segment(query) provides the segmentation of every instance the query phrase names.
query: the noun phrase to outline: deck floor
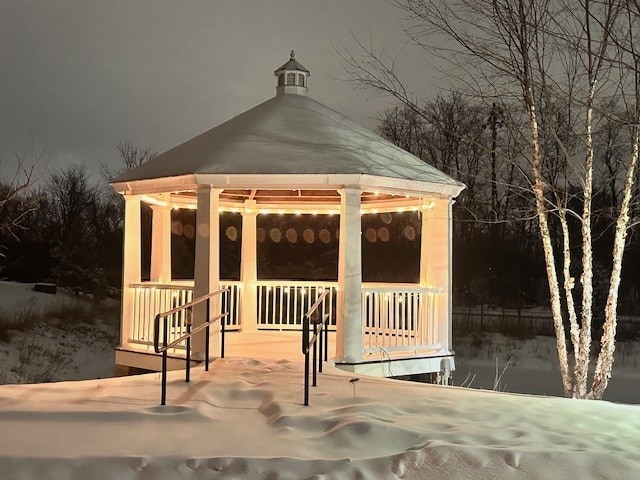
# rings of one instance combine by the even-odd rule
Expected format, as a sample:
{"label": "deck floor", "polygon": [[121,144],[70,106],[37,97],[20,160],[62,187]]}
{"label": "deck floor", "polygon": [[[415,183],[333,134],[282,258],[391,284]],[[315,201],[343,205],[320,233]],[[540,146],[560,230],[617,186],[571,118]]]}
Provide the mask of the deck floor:
{"label": "deck floor", "polygon": [[[244,357],[279,360],[281,359],[290,360],[300,360],[304,359],[301,348],[301,332],[260,331],[255,333],[227,332],[225,340],[225,355],[231,357]],[[329,332],[329,360],[335,356],[335,332]]]}
{"label": "deck floor", "polygon": [[[356,373],[383,377],[409,375],[419,373],[430,373],[443,371],[443,360],[452,366],[444,370],[454,370],[452,353],[439,349],[416,351],[392,349],[386,350],[381,348],[380,351],[371,351],[362,357],[363,362],[353,363],[338,362],[339,367]],[[260,360],[285,360],[295,362],[303,362],[304,358],[301,347],[301,331],[287,331],[264,330],[253,333],[232,331],[225,334],[225,358],[248,358]],[[130,345],[116,351],[116,365],[156,371],[160,369],[160,358],[152,353],[153,347],[138,345]],[[328,362],[333,363],[336,359],[336,332],[329,332]],[[170,361],[169,369],[183,369],[182,351],[177,351]]]}

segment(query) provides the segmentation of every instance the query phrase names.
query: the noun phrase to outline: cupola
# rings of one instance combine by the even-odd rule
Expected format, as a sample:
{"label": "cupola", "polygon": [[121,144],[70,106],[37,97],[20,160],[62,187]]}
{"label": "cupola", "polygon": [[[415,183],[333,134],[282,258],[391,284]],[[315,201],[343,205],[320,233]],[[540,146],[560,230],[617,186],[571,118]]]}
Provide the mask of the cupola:
{"label": "cupola", "polygon": [[295,59],[295,52],[291,50],[289,60],[274,72],[277,79],[276,96],[287,94],[307,95],[308,85],[308,80],[311,73]]}

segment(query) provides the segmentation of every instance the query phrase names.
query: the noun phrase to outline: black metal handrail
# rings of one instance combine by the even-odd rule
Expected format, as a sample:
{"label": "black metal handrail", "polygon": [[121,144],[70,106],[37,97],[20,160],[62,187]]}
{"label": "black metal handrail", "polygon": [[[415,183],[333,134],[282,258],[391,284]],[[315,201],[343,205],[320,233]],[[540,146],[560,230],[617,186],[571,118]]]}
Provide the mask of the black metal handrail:
{"label": "black metal handrail", "polygon": [[[304,381],[304,405],[309,406],[309,358],[311,345],[313,348],[313,387],[317,386],[317,371],[322,372],[322,363],[324,355],[324,361],[328,361],[328,321],[331,315],[328,313],[323,316],[318,315],[317,310],[330,290],[325,290],[310,308],[303,316],[302,343],[302,352],[305,356]],[[318,348],[318,340],[319,338],[320,359],[317,358]],[[313,324],[313,336],[310,337],[311,330],[310,325]]]}
{"label": "black metal handrail", "polygon": [[[228,312],[219,315],[212,319],[210,317],[210,301],[212,297],[219,295],[229,290],[225,287],[167,311],[157,314],[154,319],[154,349],[156,353],[162,353],[161,394],[161,405],[166,405],[166,394],[167,372],[168,350],[177,346],[186,340],[185,375],[185,382],[190,382],[191,355],[191,337],[205,329],[205,370],[209,371],[209,359],[210,326],[217,321],[226,317]],[[170,343],[168,341],[168,320],[171,315],[190,308],[206,301],[205,322],[192,330],[192,322],[191,315],[187,316],[186,325],[187,333],[176,339]],[[221,321],[221,358],[224,358],[225,342],[225,321]],[[160,344],[160,321],[164,317],[162,347]]]}

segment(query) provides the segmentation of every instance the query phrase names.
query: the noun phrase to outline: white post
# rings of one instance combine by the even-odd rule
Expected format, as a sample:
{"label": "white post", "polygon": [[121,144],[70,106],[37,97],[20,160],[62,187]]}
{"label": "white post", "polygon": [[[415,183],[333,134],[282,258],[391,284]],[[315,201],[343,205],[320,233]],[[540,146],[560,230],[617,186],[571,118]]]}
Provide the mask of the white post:
{"label": "white post", "polygon": [[451,273],[452,235],[451,208],[452,202],[448,199],[435,199],[433,208],[421,208],[422,223],[421,232],[420,280],[421,286],[438,287],[442,289],[442,293],[435,294],[435,318],[431,319],[434,324],[434,334],[436,338],[429,340],[434,343],[441,343],[444,349],[449,349],[451,345]]}
{"label": "white post", "polygon": [[128,344],[132,331],[134,294],[135,290],[129,285],[141,282],[141,207],[140,196],[134,195],[124,195],[125,204],[124,219],[123,246],[123,265],[122,288],[122,303],[120,337],[120,346]]}
{"label": "white post", "polygon": [[243,332],[257,332],[257,326],[257,224],[257,213],[255,200],[246,200],[244,211],[242,215],[241,267],[240,279],[242,283],[241,298],[241,307],[240,311],[241,319],[241,327]]}
{"label": "white post", "polygon": [[452,210],[455,203],[455,199],[449,199],[447,207],[447,270],[442,274],[446,281],[446,286],[442,294],[447,296],[441,300],[442,304],[441,307],[443,311],[439,316],[439,320],[442,332],[446,332],[446,341],[445,348],[452,349],[452,314],[453,310],[452,303],[452,295],[453,263],[452,259],[453,251],[453,217]]}
{"label": "white post", "polygon": [[362,308],[361,301],[362,279],[361,239],[361,192],[360,188],[349,187],[338,190],[341,196],[340,229],[339,248],[337,308],[336,343],[336,359],[348,362],[358,362],[362,360],[363,345],[362,336]]}
{"label": "white post", "polygon": [[[166,283],[171,283],[171,206],[152,205],[152,228],[151,259],[150,278],[151,282]],[[161,195],[162,200],[168,200],[168,196]]]}
{"label": "white post", "polygon": [[[222,190],[208,187],[199,187],[197,193],[196,232],[194,286],[194,299],[215,291],[219,290],[220,261],[219,252],[220,238],[219,215],[219,196]],[[212,357],[220,355],[220,336],[219,322],[211,327],[210,338],[210,353]],[[205,342],[205,334],[194,336],[192,346],[195,358],[204,358]],[[194,316],[193,321],[194,327],[205,322],[206,303],[203,302],[194,308]],[[220,312],[220,297],[216,296],[211,299],[210,306],[210,318],[216,317]]]}

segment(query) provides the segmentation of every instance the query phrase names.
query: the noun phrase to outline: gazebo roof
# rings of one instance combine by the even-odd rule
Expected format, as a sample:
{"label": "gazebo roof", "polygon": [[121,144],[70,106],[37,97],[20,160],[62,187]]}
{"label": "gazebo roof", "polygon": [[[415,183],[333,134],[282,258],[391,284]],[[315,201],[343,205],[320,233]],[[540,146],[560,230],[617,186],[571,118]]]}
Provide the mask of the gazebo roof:
{"label": "gazebo roof", "polygon": [[186,142],[119,176],[113,183],[170,177],[192,174],[247,174],[270,175],[293,174],[362,174],[446,185],[461,190],[464,185],[435,168],[326,106],[303,95],[283,95],[277,96]]}

